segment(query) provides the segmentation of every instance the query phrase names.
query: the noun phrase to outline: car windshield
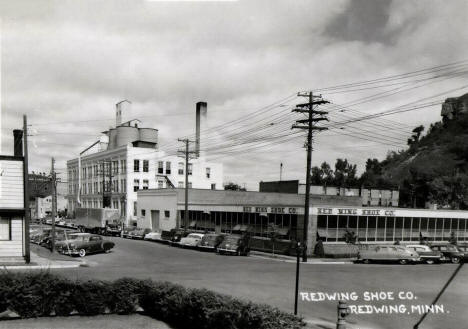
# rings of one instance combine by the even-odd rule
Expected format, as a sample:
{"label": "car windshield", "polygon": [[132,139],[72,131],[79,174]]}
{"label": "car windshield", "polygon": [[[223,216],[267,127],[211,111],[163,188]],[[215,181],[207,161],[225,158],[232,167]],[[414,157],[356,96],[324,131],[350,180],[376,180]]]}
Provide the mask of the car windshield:
{"label": "car windshield", "polygon": [[225,238],[224,241],[226,243],[237,243],[240,239],[240,237],[229,236]]}

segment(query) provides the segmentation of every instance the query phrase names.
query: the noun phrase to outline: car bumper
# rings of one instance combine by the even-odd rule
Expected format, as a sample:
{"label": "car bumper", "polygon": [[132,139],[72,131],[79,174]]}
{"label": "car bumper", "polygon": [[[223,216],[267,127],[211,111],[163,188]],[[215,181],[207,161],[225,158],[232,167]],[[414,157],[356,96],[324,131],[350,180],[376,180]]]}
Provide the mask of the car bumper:
{"label": "car bumper", "polygon": [[217,249],[213,246],[198,245],[197,247],[201,249],[209,250],[213,250]]}
{"label": "car bumper", "polygon": [[217,252],[229,253],[236,254],[237,252],[237,250],[229,249],[221,248],[216,249],[219,251]]}

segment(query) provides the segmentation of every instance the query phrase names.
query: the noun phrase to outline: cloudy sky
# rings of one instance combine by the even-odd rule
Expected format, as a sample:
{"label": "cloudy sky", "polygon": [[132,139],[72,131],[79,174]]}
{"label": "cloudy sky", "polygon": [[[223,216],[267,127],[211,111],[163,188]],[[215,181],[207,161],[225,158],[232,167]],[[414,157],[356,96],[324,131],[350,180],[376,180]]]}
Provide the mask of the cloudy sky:
{"label": "cloudy sky", "polygon": [[[468,92],[467,76],[462,67],[446,76],[398,84],[401,80],[376,88],[361,88],[334,90],[319,90],[326,87],[403,74],[468,59],[468,30],[466,26],[467,1],[392,1],[388,0],[320,1],[174,1],[112,0],[0,1],[1,32],[1,121],[2,153],[12,153],[11,129],[21,127],[23,114],[27,114],[30,126],[30,169],[49,172],[51,155],[56,158],[58,170],[64,172],[67,160],[75,157],[82,149],[96,140],[100,133],[114,124],[115,103],[124,99],[132,100],[132,115],[140,117],[144,125],[159,129],[161,149],[171,153],[177,149],[176,138],[194,134],[195,102],[207,101],[209,117],[204,146],[210,159],[224,163],[225,180],[247,185],[248,189],[256,189],[260,180],[278,179],[280,162],[284,166],[283,179],[303,179],[305,172],[304,137],[291,134],[290,126],[299,115],[290,112],[293,105],[307,100],[296,96],[297,92],[314,90],[333,104],[324,108],[331,111],[330,122],[335,128],[316,136],[312,163],[317,166],[323,161],[334,163],[339,156],[361,166],[368,157],[383,158],[388,151],[402,149],[413,127],[422,124],[426,126],[440,119],[440,104],[340,128],[338,123],[351,118],[384,111],[418,101],[439,101]],[[346,111],[339,111],[337,105],[347,105]],[[381,95],[374,100],[365,97]]]}

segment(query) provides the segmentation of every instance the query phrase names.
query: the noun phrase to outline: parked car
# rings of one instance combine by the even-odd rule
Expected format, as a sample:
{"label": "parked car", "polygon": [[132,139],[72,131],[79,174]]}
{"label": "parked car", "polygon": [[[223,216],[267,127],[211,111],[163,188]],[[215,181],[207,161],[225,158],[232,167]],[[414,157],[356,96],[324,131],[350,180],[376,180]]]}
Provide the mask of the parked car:
{"label": "parked car", "polygon": [[58,251],[64,254],[73,255],[77,255],[83,257],[88,254],[102,252],[108,252],[116,245],[111,241],[105,240],[99,235],[87,233],[75,233],[67,235],[67,240],[56,243],[57,252]]}
{"label": "parked car", "polygon": [[122,232],[122,228],[120,224],[112,223],[106,225],[105,235],[110,236],[121,236]]}
{"label": "parked car", "polygon": [[406,248],[407,248],[418,253],[422,262],[426,262],[428,264],[432,264],[441,262],[443,255],[440,251],[436,251],[432,250],[429,246],[425,245],[407,245]]}
{"label": "parked car", "polygon": [[[71,234],[75,233],[75,231],[62,229],[63,228],[56,228],[55,231],[55,245],[59,242],[67,239],[69,234]],[[51,249],[52,245],[52,231],[50,228],[39,243],[41,245],[49,249]]]}
{"label": "parked car", "polygon": [[457,246],[450,244],[434,244],[429,247],[434,251],[438,251],[440,252],[444,255],[443,256],[442,260],[446,260],[456,264],[463,260],[465,256],[463,252],[460,251],[457,247]]}
{"label": "parked car", "polygon": [[357,256],[358,261],[362,261],[364,263],[369,263],[374,261],[381,262],[398,262],[401,264],[406,264],[412,262],[416,262],[420,261],[420,257],[418,253],[414,251],[401,246],[391,245],[393,246],[382,245],[384,246],[378,246],[372,247],[367,250],[360,250]]}
{"label": "parked car", "polygon": [[128,238],[133,239],[144,239],[144,237],[147,233],[151,232],[151,229],[147,228],[137,228],[128,233]]}
{"label": "parked car", "polygon": [[171,245],[175,245],[179,243],[182,238],[187,236],[187,235],[192,232],[182,229],[172,229],[171,232],[171,237],[169,242]]}
{"label": "parked car", "polygon": [[179,245],[182,247],[190,247],[195,248],[202,239],[204,235],[205,234],[197,233],[191,233],[184,237],[180,239]]}
{"label": "parked car", "polygon": [[249,245],[250,240],[248,236],[246,235],[232,234],[225,236],[223,240],[219,245],[216,251],[220,254],[233,254],[238,256],[243,255],[247,256],[250,251],[250,243]]}
{"label": "parked car", "polygon": [[224,240],[225,234],[207,233],[209,234],[205,234],[197,246],[199,249],[204,250],[215,251],[216,249],[221,243]]}
{"label": "parked car", "polygon": [[62,219],[58,221],[57,224],[57,225],[62,226],[66,226],[66,221]]}
{"label": "parked car", "polygon": [[128,235],[134,230],[138,228],[135,226],[129,226],[131,227],[126,227],[126,228],[122,230],[122,237],[125,238],[132,238]]}
{"label": "parked car", "polygon": [[151,232],[147,233],[144,237],[144,240],[157,241],[162,241],[162,234],[163,233],[155,231],[157,232]]}

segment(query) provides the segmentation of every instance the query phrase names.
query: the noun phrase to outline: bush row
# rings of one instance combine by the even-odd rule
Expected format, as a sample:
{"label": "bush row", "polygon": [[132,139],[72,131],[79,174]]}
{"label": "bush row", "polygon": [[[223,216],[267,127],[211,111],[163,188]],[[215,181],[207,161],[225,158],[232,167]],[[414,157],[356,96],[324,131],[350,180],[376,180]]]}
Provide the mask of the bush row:
{"label": "bush row", "polygon": [[13,311],[23,318],[37,317],[55,315],[66,316],[74,312],[83,315],[94,315],[106,313],[128,314],[134,312],[141,306],[145,314],[179,328],[206,329],[274,329],[278,328],[291,329],[301,328],[306,324],[299,318],[267,305],[254,304],[203,289],[189,289],[179,285],[168,282],[157,282],[124,278],[112,282],[102,281],[73,281],[47,272],[31,273],[16,273],[2,272],[0,276],[0,312],[7,310]]}

